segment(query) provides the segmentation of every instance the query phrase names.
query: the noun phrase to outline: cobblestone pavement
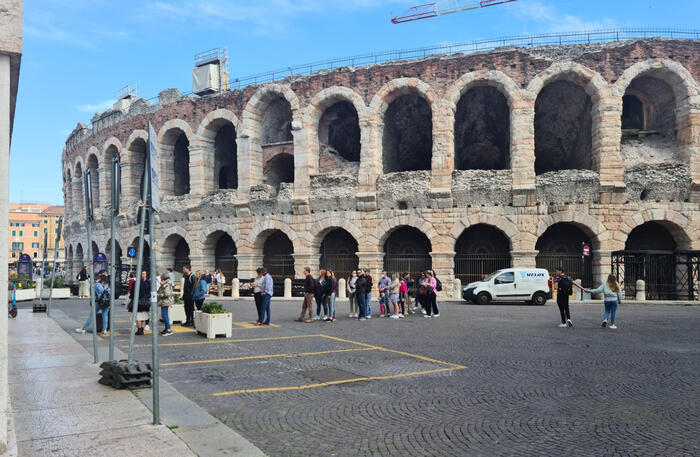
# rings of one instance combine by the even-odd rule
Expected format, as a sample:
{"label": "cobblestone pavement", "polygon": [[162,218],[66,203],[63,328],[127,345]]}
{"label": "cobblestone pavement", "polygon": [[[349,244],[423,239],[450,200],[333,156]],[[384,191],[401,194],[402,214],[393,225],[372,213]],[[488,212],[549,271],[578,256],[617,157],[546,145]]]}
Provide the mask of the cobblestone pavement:
{"label": "cobblestone pavement", "polygon": [[[617,330],[601,329],[602,305],[588,304],[572,306],[573,328],[558,329],[558,311],[551,301],[546,307],[442,304],[440,318],[426,319],[419,314],[400,320],[375,318],[364,323],[346,318],[348,304],[338,303],[338,323],[294,323],[300,302],[272,302],[273,327],[247,328],[235,325],[232,340],[208,340],[189,331],[161,340],[161,375],[184,394],[247,438],[270,456],[611,456],[700,456],[700,409],[698,404],[700,381],[700,306],[621,305]],[[226,302],[237,323],[255,320],[254,305],[250,301]],[[88,308],[85,301],[61,301],[56,305],[82,322]],[[119,347],[127,347],[127,314],[120,305],[116,325]],[[150,360],[150,338],[138,337],[137,359]]]}

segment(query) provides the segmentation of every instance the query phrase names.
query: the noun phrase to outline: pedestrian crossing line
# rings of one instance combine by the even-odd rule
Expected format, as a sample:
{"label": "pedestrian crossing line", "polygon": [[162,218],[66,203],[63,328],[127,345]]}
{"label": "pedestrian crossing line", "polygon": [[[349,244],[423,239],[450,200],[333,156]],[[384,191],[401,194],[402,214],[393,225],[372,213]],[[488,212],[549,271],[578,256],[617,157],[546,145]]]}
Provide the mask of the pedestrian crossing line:
{"label": "pedestrian crossing line", "polygon": [[164,363],[159,364],[162,367],[199,364],[218,363],[236,361],[261,359],[270,358],[285,358],[309,356],[349,352],[379,350],[374,348],[352,348],[348,349],[343,349],[312,352],[290,353],[272,354],[260,355],[246,356],[227,358],[204,360],[188,361]]}
{"label": "pedestrian crossing line", "polygon": [[277,392],[285,391],[300,390],[344,384],[367,381],[395,379],[406,377],[432,374],[457,370],[465,369],[466,367],[457,368],[452,367],[448,368],[443,368],[392,375],[380,376],[371,376],[354,378],[350,379],[324,382],[320,383],[295,386],[274,387],[254,389],[245,389],[214,393],[213,396],[226,396],[243,394],[248,393]]}

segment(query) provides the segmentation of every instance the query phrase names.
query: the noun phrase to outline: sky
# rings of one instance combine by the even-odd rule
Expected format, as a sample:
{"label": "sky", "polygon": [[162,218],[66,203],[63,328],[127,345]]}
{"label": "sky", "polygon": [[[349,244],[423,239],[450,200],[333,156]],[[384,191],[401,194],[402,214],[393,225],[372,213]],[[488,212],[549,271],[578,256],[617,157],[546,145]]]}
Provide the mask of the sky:
{"label": "sky", "polygon": [[[395,25],[390,22],[390,17],[426,0],[180,0],[176,1],[50,0],[32,0],[24,3],[24,46],[10,160],[10,201],[63,204],[61,154],[67,137],[79,121],[88,124],[95,113],[111,108],[119,90],[127,84],[137,84],[139,97],[150,98],[169,87],[190,93],[194,53],[218,47],[228,47],[231,79],[298,64],[373,52],[519,35],[610,28],[662,27],[699,28],[700,0],[527,0],[436,18]],[[451,6],[455,1],[442,1],[440,5]]]}

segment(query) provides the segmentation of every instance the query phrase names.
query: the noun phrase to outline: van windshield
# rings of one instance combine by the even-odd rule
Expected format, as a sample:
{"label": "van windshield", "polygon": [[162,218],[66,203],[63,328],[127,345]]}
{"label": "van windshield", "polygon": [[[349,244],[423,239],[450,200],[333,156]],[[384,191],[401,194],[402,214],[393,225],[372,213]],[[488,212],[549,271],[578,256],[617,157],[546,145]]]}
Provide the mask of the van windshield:
{"label": "van windshield", "polygon": [[487,282],[494,278],[496,276],[500,274],[503,270],[498,270],[492,273],[482,280],[482,282]]}

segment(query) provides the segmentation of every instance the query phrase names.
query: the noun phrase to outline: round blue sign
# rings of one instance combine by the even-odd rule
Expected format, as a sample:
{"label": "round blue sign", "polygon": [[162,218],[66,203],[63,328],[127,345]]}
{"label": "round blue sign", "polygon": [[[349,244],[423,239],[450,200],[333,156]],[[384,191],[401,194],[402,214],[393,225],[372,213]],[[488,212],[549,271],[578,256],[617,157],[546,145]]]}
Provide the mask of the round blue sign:
{"label": "round blue sign", "polygon": [[133,248],[133,247],[128,249],[128,257],[130,257],[132,258],[136,256],[136,249]]}

